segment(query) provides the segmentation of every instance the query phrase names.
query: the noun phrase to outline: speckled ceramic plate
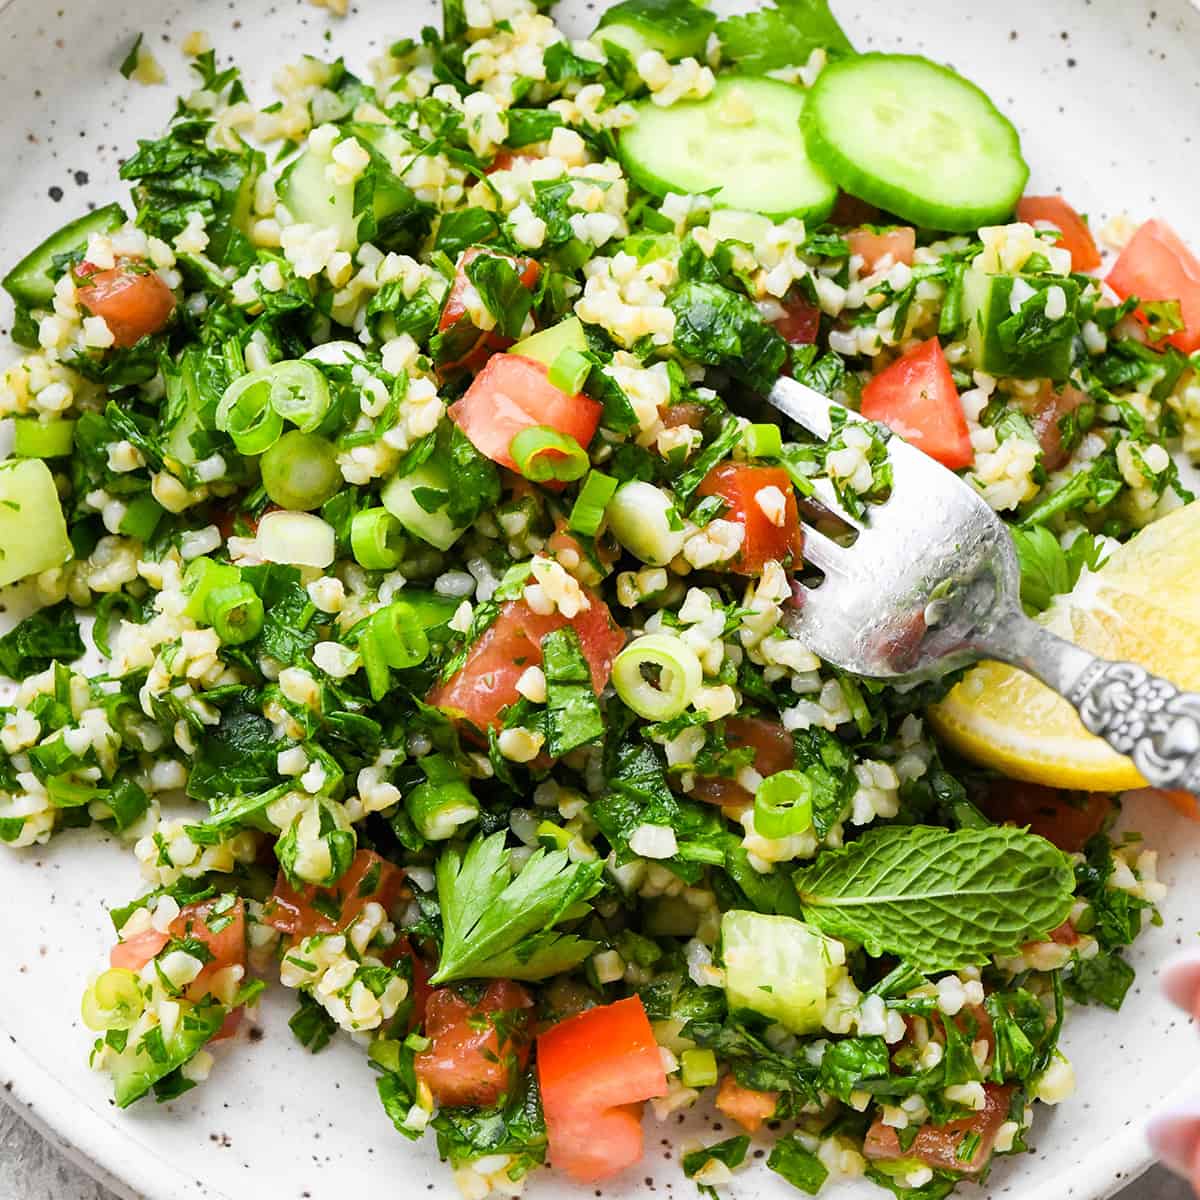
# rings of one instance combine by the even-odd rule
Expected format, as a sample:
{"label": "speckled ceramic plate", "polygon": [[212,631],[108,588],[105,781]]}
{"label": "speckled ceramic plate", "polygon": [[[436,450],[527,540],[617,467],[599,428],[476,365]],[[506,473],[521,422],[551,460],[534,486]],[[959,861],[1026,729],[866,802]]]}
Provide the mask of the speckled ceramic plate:
{"label": "speckled ceramic plate", "polygon": [[[310,1200],[388,1194],[448,1198],[457,1192],[429,1143],[414,1148],[389,1128],[360,1052],[343,1040],[314,1060],[295,1044],[285,1025],[292,1001],[278,990],[233,1044],[221,1049],[212,1081],[176,1103],[119,1114],[108,1102],[107,1082],[85,1067],[89,1036],[78,1020],[80,987],[113,938],[104,907],[141,889],[132,856],[92,836],[71,834],[25,853],[0,853],[0,928],[5,946],[0,981],[0,1084],[31,1119],[117,1192],[160,1200]],[[1140,217],[1160,213],[1200,245],[1196,182],[1200,110],[1200,15],[1183,0],[874,0],[834,0],[840,17],[857,45],[921,52],[951,62],[985,87],[1020,124],[1038,193],[1060,188],[1096,219],[1124,210]],[[396,38],[437,19],[434,0],[358,0],[348,20],[338,21],[301,0],[109,0],[103,7],[77,0],[0,0],[0,264],[10,264],[37,239],[86,207],[126,196],[116,177],[119,155],[164,124],[187,74],[177,44],[193,28],[208,31],[223,58],[235,54],[262,103],[271,71],[305,51],[361,63]],[[1200,929],[1200,829],[1154,805],[1134,800],[1124,818],[1162,851],[1161,875],[1172,885],[1161,928],[1149,930],[1134,955],[1139,977],[1120,1016],[1091,1010],[1074,1013],[1064,1040],[1080,1082],[1076,1099],[1055,1110],[1039,1109],[1034,1153],[998,1167],[986,1195],[1031,1200],[1097,1200],[1131,1180],[1149,1161],[1140,1128],[1151,1110],[1200,1088],[1200,1038],[1156,994],[1157,967]],[[605,1195],[691,1194],[671,1150],[686,1129],[648,1119],[646,1165]],[[123,81],[116,66],[138,30],[171,73],[170,87],[144,88]],[[769,1200],[797,1194],[759,1166],[740,1175],[735,1194]],[[565,0],[559,11],[574,32],[587,32],[601,3]],[[591,1196],[545,1176],[530,1189],[535,1197]],[[834,1192],[844,1200],[883,1195],[862,1183]],[[5,299],[0,329],[12,318]]]}

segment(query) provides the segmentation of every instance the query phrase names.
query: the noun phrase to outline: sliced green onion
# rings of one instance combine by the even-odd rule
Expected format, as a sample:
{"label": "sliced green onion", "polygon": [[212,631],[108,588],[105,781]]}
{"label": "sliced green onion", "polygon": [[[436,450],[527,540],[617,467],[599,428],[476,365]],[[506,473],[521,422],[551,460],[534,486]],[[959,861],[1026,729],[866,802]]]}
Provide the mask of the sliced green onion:
{"label": "sliced green onion", "polygon": [[14,422],[14,437],[13,454],[18,457],[47,459],[66,456],[72,453],[75,424],[74,420],[53,420],[44,422],[36,418],[17,418]]}
{"label": "sliced green onion", "polygon": [[681,1069],[681,1081],[685,1087],[700,1088],[713,1085],[717,1082],[718,1070],[715,1054],[712,1050],[695,1048],[683,1051],[680,1059]]}
{"label": "sliced green onion", "polygon": [[764,457],[768,458],[779,457],[782,452],[782,435],[778,425],[771,423],[749,424],[743,429],[741,439],[745,452],[750,457]]}
{"label": "sliced green onion", "polygon": [[548,372],[548,381],[553,385],[569,395],[575,395],[581,391],[590,373],[591,363],[587,357],[577,349],[566,347],[556,357]]}
{"label": "sliced green onion", "polygon": [[351,550],[359,564],[368,570],[386,570],[397,566],[403,555],[405,544],[401,523],[384,507],[365,509],[355,514],[351,521],[350,534]]}
{"label": "sliced green onion", "polygon": [[420,764],[427,778],[405,797],[405,807],[418,832],[428,840],[446,840],[456,835],[463,826],[475,820],[479,815],[479,805],[461,771],[451,760],[439,754],[430,754],[421,759]]}
{"label": "sliced green onion", "polygon": [[281,508],[304,511],[317,509],[341,489],[343,481],[334,446],[326,439],[294,429],[280,438],[261,458],[261,468],[263,485],[270,499]]}
{"label": "sliced green onion", "polygon": [[768,776],[759,786],[755,794],[754,827],[757,833],[768,838],[783,838],[804,832],[813,825],[813,786],[807,775],[797,770],[784,770]]}
{"label": "sliced green onion", "polygon": [[100,975],[84,994],[81,1009],[82,1020],[88,1028],[97,1032],[133,1028],[145,1009],[145,1001],[137,975],[131,969],[113,968]]}
{"label": "sliced green onion", "polygon": [[388,666],[397,669],[406,669],[418,665],[428,657],[430,650],[430,642],[423,624],[417,612],[405,602],[398,601],[376,611],[372,616],[370,628],[384,660]]}
{"label": "sliced green onion", "polygon": [[218,405],[215,421],[218,429],[229,434],[239,452],[246,455],[262,454],[279,439],[283,430],[283,419],[271,405],[272,387],[264,372],[254,372],[235,379],[225,391]]}
{"label": "sliced green onion", "polygon": [[205,614],[208,621],[223,643],[233,645],[240,644],[252,640],[262,629],[265,617],[263,601],[249,583],[240,580],[235,584],[216,588],[208,594],[205,604]]}
{"label": "sliced green onion", "polygon": [[703,679],[702,667],[695,651],[676,635],[660,633],[647,635],[637,639],[618,654],[613,664],[612,681],[620,699],[639,716],[652,721],[671,720],[683,713],[691,702]]}
{"label": "sliced green onion", "polygon": [[574,438],[548,426],[534,426],[520,431],[511,441],[509,451],[521,474],[529,480],[540,483],[551,481],[568,482],[581,478],[588,471],[589,461],[587,453]]}
{"label": "sliced green onion", "polygon": [[416,1053],[420,1053],[428,1050],[433,1043],[432,1039],[418,1034],[414,1032],[407,1035],[402,1044]]}
{"label": "sliced green onion", "polygon": [[328,567],[333,563],[336,553],[336,535],[332,525],[313,513],[272,511],[264,516],[259,523],[256,539],[257,554],[266,561],[297,566]]}
{"label": "sliced green onion", "polygon": [[536,828],[536,833],[539,843],[551,850],[568,850],[573,839],[569,831],[551,821],[542,820]]}
{"label": "sliced green onion", "polygon": [[600,528],[606,507],[619,486],[616,479],[599,471],[593,470],[588,473],[569,516],[569,525],[572,530],[593,537]]}
{"label": "sliced green onion", "polygon": [[240,571],[231,565],[219,563],[207,557],[200,557],[190,562],[184,575],[183,588],[189,598],[184,611],[186,615],[197,621],[205,620],[207,600],[213,591],[238,584],[241,580]]}
{"label": "sliced green onion", "polygon": [[320,369],[312,362],[300,360],[288,360],[274,364],[264,371],[271,383],[270,400],[273,409],[283,418],[289,420],[303,432],[310,433],[319,427],[331,405],[328,385]]}
{"label": "sliced green onion", "polygon": [[391,677],[389,668],[371,624],[368,624],[359,634],[358,649],[367,678],[369,690],[373,700],[380,702],[391,688]]}
{"label": "sliced green onion", "polygon": [[686,529],[671,498],[660,488],[643,480],[630,480],[620,486],[607,506],[607,516],[611,533],[623,547],[646,564],[653,566],[666,566],[682,551],[686,538]]}
{"label": "sliced green onion", "polygon": [[148,540],[153,534],[163,516],[165,511],[150,495],[146,494],[134,499],[128,506],[119,524],[119,532],[124,535],[137,538],[143,541]]}

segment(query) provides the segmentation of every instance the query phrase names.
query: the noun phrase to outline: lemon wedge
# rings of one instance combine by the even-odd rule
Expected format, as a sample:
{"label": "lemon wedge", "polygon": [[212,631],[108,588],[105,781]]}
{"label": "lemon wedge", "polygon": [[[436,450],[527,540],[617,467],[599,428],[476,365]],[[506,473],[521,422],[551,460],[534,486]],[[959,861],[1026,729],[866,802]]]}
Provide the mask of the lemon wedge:
{"label": "lemon wedge", "polygon": [[[1188,690],[1200,690],[1200,500],[1179,509],[1144,529],[1112,555],[1098,573],[1085,572],[1071,594],[1060,597],[1037,619],[1050,630],[1104,658],[1134,662]],[[1085,730],[1073,708],[1055,693],[1017,668],[989,661],[972,669],[928,715],[933,728],[963,755],[1019,779],[1070,789],[1117,791],[1144,786],[1145,782],[1131,761]]]}

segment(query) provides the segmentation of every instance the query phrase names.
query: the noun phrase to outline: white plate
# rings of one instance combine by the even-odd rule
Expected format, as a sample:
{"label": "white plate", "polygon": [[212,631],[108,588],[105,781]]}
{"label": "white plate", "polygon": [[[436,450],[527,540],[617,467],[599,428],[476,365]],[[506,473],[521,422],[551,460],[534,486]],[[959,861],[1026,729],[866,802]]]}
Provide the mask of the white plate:
{"label": "white plate", "polygon": [[[292,999],[278,988],[254,1023],[262,1036],[221,1049],[212,1081],[174,1104],[119,1114],[108,1102],[107,1082],[85,1067],[89,1037],[77,1018],[81,984],[113,938],[103,903],[123,901],[142,889],[131,855],[77,832],[23,854],[0,853],[0,920],[7,964],[0,975],[0,1085],[69,1153],[119,1191],[159,1200],[260,1198],[330,1200],[381,1192],[438,1200],[458,1194],[428,1141],[415,1149],[390,1129],[360,1052],[343,1041],[314,1060],[294,1043],[285,1025]],[[1182,0],[1157,0],[1157,10],[1120,0],[1008,0],[981,5],[952,0],[880,0],[836,7],[858,46],[911,50],[951,62],[985,87],[1020,123],[1038,192],[1060,189],[1095,220],[1126,209],[1137,217],[1162,214],[1200,246],[1195,189],[1200,117],[1200,17]],[[434,0],[361,1],[345,23],[301,2],[228,4],[207,0],[111,0],[102,7],[79,0],[0,0],[0,115],[4,169],[0,176],[0,264],[10,264],[31,244],[83,208],[126,196],[115,175],[120,155],[164,125],[186,76],[177,42],[192,29],[208,30],[222,55],[236,54],[260,103],[271,71],[302,53],[343,53],[356,70],[393,40],[438,19]],[[1172,885],[1161,928],[1148,931],[1133,956],[1139,976],[1120,1017],[1096,1009],[1073,1013],[1064,1042],[1080,1081],[1077,1098],[1052,1111],[1039,1105],[1034,1154],[1004,1162],[993,1175],[986,1195],[1027,1200],[1095,1200],[1129,1181],[1148,1164],[1141,1123],[1172,1094],[1200,1093],[1200,1038],[1156,995],[1156,968],[1182,944],[1193,944],[1200,919],[1200,827],[1136,801],[1126,819],[1162,851],[1161,875]],[[693,1194],[669,1152],[681,1129],[648,1120],[646,1165],[605,1194],[627,1196],[655,1189]],[[122,80],[115,68],[138,30],[171,73],[171,86],[145,89]],[[734,1194],[782,1200],[798,1193],[760,1167],[741,1175]],[[585,33],[602,4],[570,0],[560,6],[572,32]],[[530,1190],[535,1197],[594,1195],[544,1175]],[[843,1200],[885,1195],[865,1183],[835,1192]]]}

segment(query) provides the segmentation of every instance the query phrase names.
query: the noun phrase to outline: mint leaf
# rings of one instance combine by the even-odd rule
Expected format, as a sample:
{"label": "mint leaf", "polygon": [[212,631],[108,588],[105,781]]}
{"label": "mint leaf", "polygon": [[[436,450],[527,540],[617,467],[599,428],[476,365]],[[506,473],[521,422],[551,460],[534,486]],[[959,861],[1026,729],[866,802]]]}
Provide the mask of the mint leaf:
{"label": "mint leaf", "polygon": [[759,74],[789,66],[803,66],[814,49],[821,48],[849,55],[856,52],[831,11],[827,0],[781,0],[775,8],[732,17],[719,23],[716,30],[725,60],[733,63],[744,73]]}
{"label": "mint leaf", "polygon": [[844,848],[825,853],[815,865],[797,872],[794,877],[807,920],[827,934],[860,942],[873,957],[891,953],[927,973],[986,963],[992,955],[1010,953],[1065,921],[1073,902],[1074,876],[1068,857],[1045,839],[1012,827],[950,830],[926,826],[875,829]]}
{"label": "mint leaf", "polygon": [[518,874],[513,871],[503,830],[486,838],[476,838],[462,854],[456,849],[447,850],[437,862],[437,886],[444,932],[439,969],[432,979],[434,985],[464,978],[501,978],[540,980],[579,965],[593,950],[596,943],[553,929],[559,922],[580,915],[576,909],[602,889],[602,863],[571,863],[564,851],[535,851]]}

